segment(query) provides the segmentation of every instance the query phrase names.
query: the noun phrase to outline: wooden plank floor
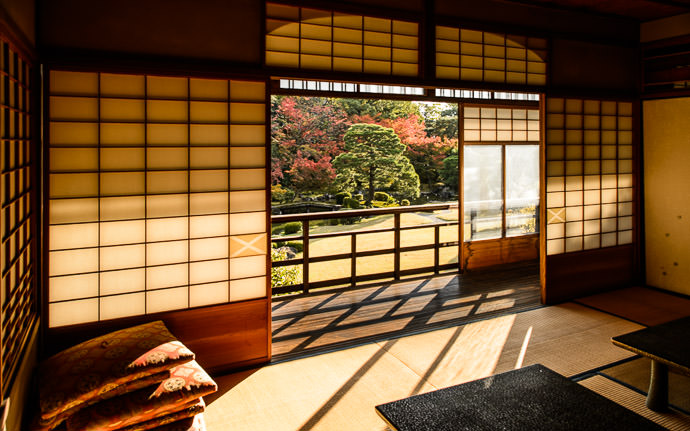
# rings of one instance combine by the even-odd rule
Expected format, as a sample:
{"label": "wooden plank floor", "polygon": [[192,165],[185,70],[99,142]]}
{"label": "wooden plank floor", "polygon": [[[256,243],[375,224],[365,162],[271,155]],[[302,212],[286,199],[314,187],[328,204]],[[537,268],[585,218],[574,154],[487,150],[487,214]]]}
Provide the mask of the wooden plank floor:
{"label": "wooden plank floor", "polygon": [[390,283],[337,291],[315,293],[303,296],[274,298],[272,306],[273,311],[272,326],[273,336],[272,353],[274,362],[412,334],[517,312],[540,307],[539,275],[538,262],[529,262],[505,266],[500,268]]}

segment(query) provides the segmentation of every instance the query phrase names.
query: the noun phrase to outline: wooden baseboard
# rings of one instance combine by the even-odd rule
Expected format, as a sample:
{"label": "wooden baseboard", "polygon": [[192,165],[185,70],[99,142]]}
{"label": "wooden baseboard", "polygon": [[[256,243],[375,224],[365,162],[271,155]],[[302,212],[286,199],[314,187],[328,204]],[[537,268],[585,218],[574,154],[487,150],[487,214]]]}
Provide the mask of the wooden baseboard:
{"label": "wooden baseboard", "polygon": [[539,235],[530,235],[518,237],[483,240],[463,243],[463,268],[468,270],[523,261],[530,260],[536,260],[539,256]]}
{"label": "wooden baseboard", "polygon": [[631,285],[635,279],[634,256],[634,245],[627,245],[563,254],[546,256],[545,283],[542,293],[543,302],[547,304],[554,304],[570,300],[579,297],[611,290]]}
{"label": "wooden baseboard", "polygon": [[163,320],[172,333],[190,349],[195,353],[198,362],[210,373],[214,374],[269,361],[271,352],[270,343],[270,299],[260,299],[178,311],[99,322],[60,328],[48,328],[45,332],[43,357],[47,357],[68,347],[97,336],[128,327],[156,320]]}

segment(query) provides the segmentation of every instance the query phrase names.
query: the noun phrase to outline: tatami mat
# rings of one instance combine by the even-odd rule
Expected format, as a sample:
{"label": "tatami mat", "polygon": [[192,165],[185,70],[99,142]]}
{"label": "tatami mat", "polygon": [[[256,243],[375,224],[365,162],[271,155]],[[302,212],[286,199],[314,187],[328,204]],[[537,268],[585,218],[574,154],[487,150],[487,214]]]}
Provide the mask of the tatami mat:
{"label": "tatami mat", "polygon": [[382,430],[386,427],[374,410],[375,405],[534,363],[541,363],[564,375],[574,375],[629,357],[632,353],[612,346],[609,337],[640,329],[639,325],[580,305],[569,303],[480,321],[461,326],[427,332],[267,366],[254,371],[229,375],[217,379],[221,389],[219,395],[208,399],[207,418],[209,431],[234,430]]}
{"label": "tatami mat", "polygon": [[674,411],[670,411],[665,413],[657,413],[650,410],[645,406],[645,396],[602,376],[595,376],[579,382],[584,386],[641,415],[661,425],[670,430],[686,430],[690,429],[690,417]]}
{"label": "tatami mat", "polygon": [[630,357],[632,353],[616,347],[610,341],[610,337],[640,329],[641,326],[580,305],[568,303],[455,327],[402,338],[390,346],[390,352],[419,374],[424,375],[431,384],[438,387],[445,387],[531,364],[540,363],[565,376],[570,376]]}
{"label": "tatami mat", "polygon": [[690,315],[690,299],[653,289],[641,287],[631,287],[577,299],[577,302],[647,326],[655,325]]}
{"label": "tatami mat", "polygon": [[[647,358],[639,358],[632,361],[602,370],[601,373],[638,389],[646,393],[649,385],[651,369],[651,360]],[[686,412],[690,412],[690,377],[671,372],[669,375],[669,402],[673,405],[681,409]]]}
{"label": "tatami mat", "polygon": [[[207,429],[211,431],[270,430],[274,431],[317,430],[386,430],[385,423],[379,418],[374,409],[375,405],[391,401],[434,389],[411,370],[375,343],[358,347],[264,367],[252,373],[245,373],[244,380],[238,383],[233,375],[216,379],[223,393],[210,401],[206,411]],[[227,385],[235,385],[228,391]]]}

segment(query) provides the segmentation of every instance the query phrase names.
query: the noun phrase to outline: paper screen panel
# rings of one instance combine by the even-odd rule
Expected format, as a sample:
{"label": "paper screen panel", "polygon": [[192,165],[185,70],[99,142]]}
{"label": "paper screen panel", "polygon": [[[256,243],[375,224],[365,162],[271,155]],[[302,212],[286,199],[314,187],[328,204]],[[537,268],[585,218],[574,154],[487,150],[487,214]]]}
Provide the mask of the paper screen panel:
{"label": "paper screen panel", "polygon": [[633,243],[634,216],[633,211],[634,197],[632,112],[632,102],[551,98],[547,102],[546,190],[547,200],[547,254],[557,254]]}
{"label": "paper screen panel", "polygon": [[533,109],[520,109],[485,107],[476,107],[468,106],[463,108],[463,129],[465,142],[540,142],[540,129],[539,110]]}
{"label": "paper screen panel", "polygon": [[[50,71],[50,104],[49,187],[50,202],[49,323],[51,327],[174,310],[265,296],[267,263],[266,206],[266,91],[264,82],[86,72]],[[249,265],[241,268],[229,260],[233,251]],[[235,293],[231,282],[247,279],[249,284],[239,284]],[[264,283],[260,290],[256,282],[261,276]]]}
{"label": "paper screen panel", "polygon": [[[34,175],[35,155],[32,150],[33,134],[33,89],[35,85],[32,66],[10,43],[0,37],[0,113],[2,117],[0,134],[1,202],[1,228],[2,246],[0,250],[1,278],[0,299],[2,318],[0,373],[0,391],[6,396],[17,368],[20,364],[21,356],[37,318],[37,286],[36,277],[34,217],[36,213],[34,205],[35,200]],[[77,162],[83,169],[93,164],[93,154],[80,153]],[[88,82],[62,82],[63,86],[75,86],[77,90],[88,91]],[[65,154],[59,154],[57,169],[65,169]],[[82,106],[78,115],[90,115],[91,106]],[[70,116],[69,112],[62,111],[61,115]]]}
{"label": "paper screen panel", "polygon": [[535,85],[542,86],[546,84],[547,40],[542,38],[486,32],[448,26],[436,26],[436,77],[442,79],[473,81],[523,85]]}
{"label": "paper screen panel", "polygon": [[417,76],[419,72],[419,26],[416,22],[341,13],[331,11],[284,5],[268,2],[266,6],[265,64],[269,66],[292,68],[407,76]]}

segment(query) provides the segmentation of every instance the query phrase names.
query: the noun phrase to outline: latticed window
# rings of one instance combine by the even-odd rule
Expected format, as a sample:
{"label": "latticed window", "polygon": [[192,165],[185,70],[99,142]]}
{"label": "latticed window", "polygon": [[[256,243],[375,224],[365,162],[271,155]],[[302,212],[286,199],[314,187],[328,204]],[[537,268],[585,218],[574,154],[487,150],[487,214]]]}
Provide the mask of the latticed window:
{"label": "latticed window", "polygon": [[550,98],[547,101],[546,125],[547,129],[546,154],[547,254],[556,254],[633,243],[633,222],[634,212],[632,102]]}
{"label": "latticed window", "polygon": [[511,84],[532,85],[544,86],[546,83],[547,39],[488,32],[445,26],[436,26],[436,77],[442,79]]}
{"label": "latticed window", "polygon": [[265,61],[267,66],[404,76],[416,76],[418,72],[419,25],[414,22],[392,19],[358,15],[272,3],[266,3],[266,46]]}
{"label": "latticed window", "polygon": [[33,200],[35,189],[33,181],[32,124],[31,105],[32,67],[7,41],[0,41],[0,90],[1,140],[2,144],[1,157],[2,177],[0,186],[2,211],[1,218],[2,247],[0,251],[2,267],[2,284],[0,288],[2,308],[1,336],[2,340],[2,362],[1,385],[3,394],[7,395],[13,374],[19,365],[21,356],[37,318],[37,286],[34,244],[36,237],[33,226],[35,211]]}

